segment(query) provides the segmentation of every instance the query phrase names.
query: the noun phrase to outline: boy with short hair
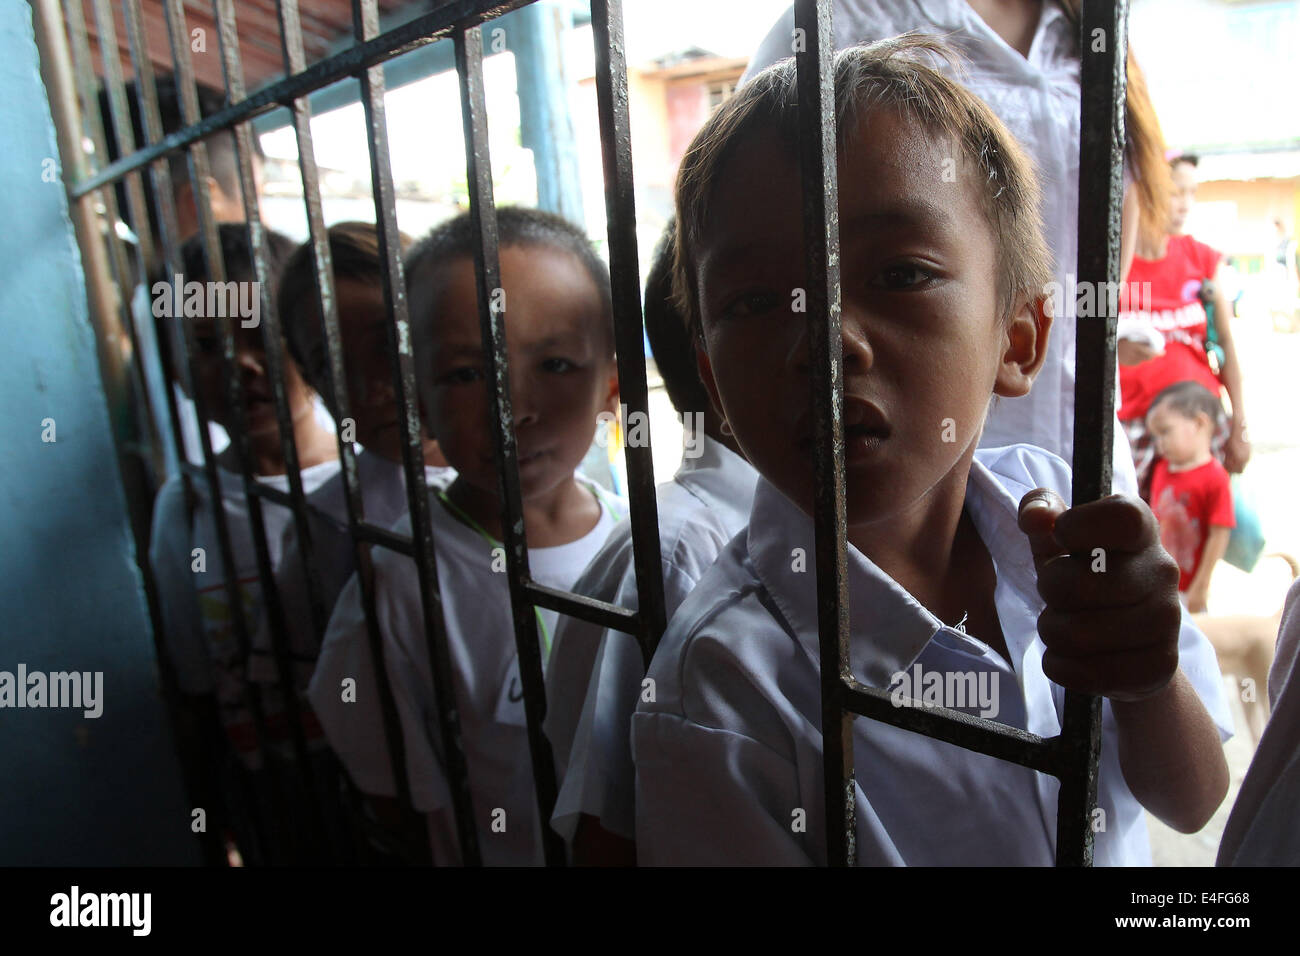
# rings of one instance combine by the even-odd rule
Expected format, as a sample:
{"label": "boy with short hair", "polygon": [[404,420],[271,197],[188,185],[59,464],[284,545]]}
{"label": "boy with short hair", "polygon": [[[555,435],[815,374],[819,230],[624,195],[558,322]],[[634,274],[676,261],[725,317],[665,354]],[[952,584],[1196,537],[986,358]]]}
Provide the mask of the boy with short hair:
{"label": "boy with short hair", "polygon": [[1165,388],[1153,401],[1145,417],[1158,457],[1153,471],[1150,502],[1159,525],[1162,544],[1178,563],[1180,574],[1178,590],[1190,613],[1205,612],[1212,569],[1226,552],[1235,518],[1229,474],[1212,452],[1212,444],[1224,413],[1218,398],[1197,382],[1183,381]]}
{"label": "boy with short hair", "polygon": [[[640,647],[632,635],[566,616],[558,629],[547,671],[547,715],[544,727],[554,749],[560,786],[551,826],[571,843],[574,863],[594,865],[635,864],[634,774],[629,741],[630,720],[643,690],[644,666]],[[696,369],[695,344],[671,298],[673,230],[671,222],[654,257],[645,292],[645,328],[659,371],[685,429],[683,462],[672,481],[661,483],[656,492],[666,615],[670,618],[725,545],[746,523],[758,475],[736,448],[728,427],[712,406]],[[639,605],[629,522],[618,524],[573,589],[578,593],[635,610]]]}
{"label": "boy with short hair", "polygon": [[[1047,738],[1060,733],[1065,687],[1105,696],[1098,801],[1107,821],[1094,846],[1098,864],[1149,862],[1142,806],[1183,832],[1201,828],[1225,794],[1229,777],[1219,744],[1230,728],[1215,656],[1178,606],[1174,569],[1144,504],[1118,495],[1068,510],[1050,487],[1068,496],[1070,472],[1062,460],[1031,446],[975,450],[991,395],[1024,395],[1043,359],[1050,319],[1043,306],[1050,261],[1037,223],[1038,188],[1026,156],[986,105],[919,60],[945,51],[936,41],[905,38],[841,52],[835,62],[838,153],[850,662],[856,679],[883,691],[907,671],[998,685],[997,720]],[[805,863],[826,861],[818,622],[814,559],[811,376],[806,315],[791,313],[792,291],[805,287],[794,63],[786,61],[758,76],[713,114],[684,157],[677,186],[677,290],[702,347],[701,378],[760,477],[747,530],[734,539],[675,614],[650,670],[658,699],[640,703],[633,719],[638,859],[650,863]],[[853,721],[858,863],[1049,864],[1054,860],[1058,783],[1045,775],[878,722]],[[1107,574],[1091,572],[1096,547],[1108,556]]]}
{"label": "boy with short hair", "polygon": [[[432,435],[458,476],[429,500],[440,590],[480,847],[485,864],[523,865],[542,862],[541,844],[507,578],[499,561],[502,517],[490,419],[487,358],[482,349],[470,219],[467,213],[437,228],[413,248],[407,260],[407,287],[422,406]],[[579,229],[556,216],[532,209],[504,208],[497,210],[501,277],[521,494],[531,577],[544,585],[568,590],[626,509],[622,502],[608,497],[575,469],[591,445],[598,415],[616,410],[618,395],[608,271]],[[426,814],[435,864],[461,861],[443,757],[416,570],[410,559],[382,548],[374,551],[376,603],[387,668],[399,712],[415,808]],[[362,791],[382,798],[396,795],[379,713],[377,689],[355,575],[336,606],[308,693],[331,742]],[[539,633],[545,655],[559,615],[539,608]],[[341,681],[356,680],[355,702],[342,700]],[[408,515],[393,530],[411,533]]]}
{"label": "boy with short hair", "polygon": [[[344,436],[358,443],[356,462],[365,521],[383,527],[390,527],[407,509],[399,435],[397,406],[388,351],[388,315],[383,296],[379,239],[374,223],[343,222],[328,229],[341,343],[347,375],[350,423],[344,421]],[[288,258],[278,287],[277,306],[288,349],[308,384],[321,395],[332,417],[339,422],[342,414],[334,393],[316,287],[315,263],[311,243],[306,241]],[[341,470],[307,496],[309,528],[326,620],[349,577],[356,571]],[[290,525],[277,580],[291,652],[295,660],[295,685],[307,686],[321,642],[312,621],[306,576],[296,530]],[[251,672],[255,679],[274,682],[277,678],[267,620],[255,643]],[[446,485],[454,476],[443,460],[435,442],[425,439],[426,481]],[[403,253],[411,246],[409,236],[398,234]]]}

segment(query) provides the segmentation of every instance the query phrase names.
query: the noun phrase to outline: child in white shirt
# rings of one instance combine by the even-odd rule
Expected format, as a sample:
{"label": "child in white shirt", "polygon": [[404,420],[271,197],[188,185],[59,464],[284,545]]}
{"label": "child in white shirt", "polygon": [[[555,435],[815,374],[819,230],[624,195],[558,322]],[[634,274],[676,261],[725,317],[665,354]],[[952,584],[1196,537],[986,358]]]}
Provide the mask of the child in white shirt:
{"label": "child in white shirt", "polygon": [[[632,635],[566,616],[557,631],[547,671],[547,714],[544,728],[554,749],[560,786],[551,826],[571,843],[575,864],[604,865],[635,863],[633,790],[634,778],[629,739],[630,720],[642,691],[645,672],[640,646]],[[666,616],[670,618],[720,551],[746,524],[757,475],[724,431],[696,370],[695,343],[670,300],[673,232],[669,224],[646,282],[645,331],[669,396],[684,423],[683,463],[673,479],[660,485],[656,493]],[[584,595],[635,610],[639,603],[629,523],[618,525],[573,589]]]}
{"label": "child in white shirt", "polygon": [[[265,837],[271,826],[251,823],[258,813],[267,818],[266,800],[260,810],[240,799],[239,775],[262,769],[265,755],[260,745],[285,740],[283,715],[273,695],[262,700],[271,740],[259,742],[253,722],[247,660],[239,642],[227,591],[211,496],[205,481],[193,481],[191,501],[180,474],[166,481],[155,502],[150,559],[158,586],[163,643],[182,694],[181,749],[198,774],[220,764],[228,766],[223,783],[241,851],[250,862],[267,858],[269,837],[258,842],[252,834],[259,828]],[[219,330],[215,316],[192,317],[197,366],[195,386],[211,420],[232,433],[243,426],[249,442],[255,480],[287,492],[288,483],[263,347],[263,330],[235,320],[236,362],[245,400],[242,425],[227,399]],[[251,641],[264,609],[249,513],[233,445],[217,456],[218,474],[244,621]],[[333,436],[315,419],[313,392],[293,360],[285,362],[285,382],[304,489],[308,494],[339,471]],[[249,284],[257,280],[245,224],[220,224],[218,231],[228,281]],[[287,508],[262,500],[261,511],[272,572],[280,565],[285,531],[292,518]],[[183,282],[204,282],[208,274],[201,243],[196,237],[182,247]],[[268,266],[274,279],[294,246],[288,238],[267,230]]]}
{"label": "child in white shirt", "polygon": [[[328,235],[341,342],[348,387],[348,423],[335,396],[320,313],[312,243],[304,243],[288,259],[279,282],[276,304],[289,351],[307,381],[322,397],[332,417],[344,425],[344,436],[361,446],[355,457],[366,523],[388,528],[407,511],[396,400],[388,344],[388,316],[381,279],[381,251],[376,228],[372,223],[346,222],[331,226]],[[342,470],[307,495],[308,521],[314,562],[319,577],[324,626],[342,589],[356,569],[354,546],[349,531]],[[322,638],[312,618],[308,584],[296,528],[291,524],[286,532],[284,557],[276,577],[297,687],[307,687]],[[269,620],[264,617],[253,650],[250,677],[273,684],[278,680]],[[434,441],[424,439],[427,482],[445,485],[453,478]],[[410,237],[398,234],[402,252],[409,250]]]}
{"label": "child in white shirt", "polygon": [[[1027,445],[975,453],[990,397],[1024,395],[1043,360],[1051,318],[1044,305],[1050,260],[1040,233],[1033,168],[1003,125],[977,98],[919,60],[944,51],[936,41],[902,39],[844,51],[836,57],[843,384],[851,667],[857,680],[900,697],[947,704],[1049,737],[1059,731],[1064,687],[1104,696],[1098,862],[1141,862],[1148,858],[1141,806],[1183,832],[1201,828],[1223,797],[1229,780],[1220,745],[1230,723],[1209,643],[1180,614],[1175,566],[1160,546],[1151,512],[1136,499],[1115,496],[1066,510],[1069,471],[1058,458]],[[805,863],[826,861],[813,508],[813,431],[807,318],[792,307],[805,286],[794,63],[763,72],[714,113],[683,158],[677,189],[676,289],[703,348],[701,378],[760,477],[748,529],[728,546],[672,620],[651,667],[657,700],[640,703],[633,721],[638,859],[659,863]],[[868,719],[853,721],[858,862],[900,864],[1051,863],[1055,849],[1055,779]],[[1097,548],[1106,557],[1106,573],[1095,573]]]}
{"label": "child in white shirt", "polygon": [[[542,862],[541,841],[505,564],[487,385],[488,364],[481,346],[471,230],[467,213],[439,227],[410,251],[406,274],[421,401],[432,434],[458,477],[429,501],[439,583],[480,850],[485,864],[519,865]],[[608,273],[582,233],[559,217],[528,208],[498,209],[501,280],[522,501],[531,575],[539,583],[568,590],[626,508],[574,472],[591,445],[598,415],[616,410],[618,397]],[[375,548],[375,590],[385,663],[400,718],[414,807],[425,814],[435,863],[461,861],[448,784],[414,564],[405,556]],[[336,606],[308,693],[332,743],[361,790],[381,798],[397,795],[382,729],[375,678],[354,576]],[[537,611],[544,657],[557,624],[554,611]],[[347,678],[356,680],[355,703],[340,689]],[[395,530],[410,533],[409,517],[400,520]]]}

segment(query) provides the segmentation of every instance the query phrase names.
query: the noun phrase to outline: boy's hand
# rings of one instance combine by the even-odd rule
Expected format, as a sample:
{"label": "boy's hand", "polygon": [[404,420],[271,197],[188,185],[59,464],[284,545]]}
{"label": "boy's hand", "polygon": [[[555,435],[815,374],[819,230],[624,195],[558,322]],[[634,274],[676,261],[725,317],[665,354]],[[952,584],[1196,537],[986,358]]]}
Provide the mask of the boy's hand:
{"label": "boy's hand", "polygon": [[1116,495],[1069,509],[1056,493],[1042,488],[1029,492],[1019,504],[1019,527],[1029,538],[1037,572],[1038,589],[1047,606],[1038,619],[1038,631],[1046,647],[1042,666],[1047,677],[1066,688],[1123,701],[1143,700],[1163,690],[1177,671],[1181,610],[1178,597],[1179,566],[1160,544],[1155,519],[1147,506],[1137,499]]}

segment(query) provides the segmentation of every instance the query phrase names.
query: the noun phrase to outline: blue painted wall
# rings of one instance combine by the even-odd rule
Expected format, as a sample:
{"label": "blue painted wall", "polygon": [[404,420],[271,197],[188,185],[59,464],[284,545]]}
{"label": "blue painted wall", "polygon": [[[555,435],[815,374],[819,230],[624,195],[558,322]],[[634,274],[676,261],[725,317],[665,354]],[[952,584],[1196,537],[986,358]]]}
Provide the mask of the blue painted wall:
{"label": "blue painted wall", "polygon": [[[5,144],[0,156],[0,323],[0,576],[0,670],[103,671],[103,716],[87,720],[80,710],[0,709],[0,865],[35,864],[80,865],[198,863],[198,855],[159,689],[152,638],[113,447],[86,302],[82,271],[61,182],[42,182],[43,160],[58,155],[33,37],[30,6],[20,0],[0,0],[0,84]],[[42,442],[42,419],[54,418],[56,442]]]}

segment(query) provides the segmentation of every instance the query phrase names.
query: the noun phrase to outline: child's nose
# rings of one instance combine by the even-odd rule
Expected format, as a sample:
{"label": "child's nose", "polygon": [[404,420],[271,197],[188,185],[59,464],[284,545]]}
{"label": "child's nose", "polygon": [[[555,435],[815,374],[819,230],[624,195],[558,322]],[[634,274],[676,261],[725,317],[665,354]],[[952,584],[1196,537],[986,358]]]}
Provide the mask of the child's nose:
{"label": "child's nose", "polygon": [[841,315],[841,332],[842,362],[846,374],[853,371],[864,372],[873,365],[874,355],[867,333],[865,320],[857,311],[846,308]]}

